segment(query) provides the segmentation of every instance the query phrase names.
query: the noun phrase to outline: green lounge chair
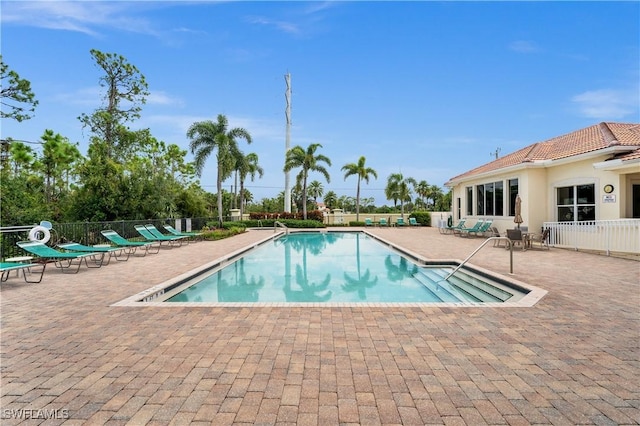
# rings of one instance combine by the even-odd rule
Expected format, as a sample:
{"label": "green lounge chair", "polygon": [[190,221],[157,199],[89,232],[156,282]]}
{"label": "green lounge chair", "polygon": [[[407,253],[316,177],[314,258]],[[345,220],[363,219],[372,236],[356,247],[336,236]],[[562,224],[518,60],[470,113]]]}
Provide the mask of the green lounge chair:
{"label": "green lounge chair", "polygon": [[167,243],[171,249],[175,245],[182,245],[182,241],[184,237],[173,236],[169,236],[162,234],[156,229],[157,234],[151,231],[147,226],[152,227],[150,228],[155,229],[155,226],[151,225],[143,226],[145,225],[135,225],[134,228],[142,237],[149,241],[161,243],[159,244]]}
{"label": "green lounge chair", "polygon": [[154,254],[159,252],[160,246],[153,242],[144,241],[131,241],[123,237],[114,230],[104,230],[100,232],[105,238],[113,243],[117,246],[127,248],[131,250],[131,254],[135,254],[138,247],[144,250],[142,256],[146,256],[147,253],[151,253]]}
{"label": "green lounge chair", "polygon": [[396,226],[399,227],[405,227],[406,225],[406,223],[402,217],[396,219]]}
{"label": "green lounge chair", "polygon": [[448,226],[439,228],[441,233],[446,234],[451,233],[455,233],[455,231],[460,229],[464,227],[465,224],[467,219],[464,218],[459,221],[457,225],[452,226]]}
{"label": "green lounge chair", "polygon": [[388,224],[387,219],[383,218],[380,218],[379,223],[379,224],[381,227],[384,226],[388,226]]}
{"label": "green lounge chair", "polygon": [[410,217],[409,220],[409,225],[412,226],[420,226],[420,225],[414,217]]}
{"label": "green lounge chair", "polygon": [[[1,276],[0,281],[3,282],[7,281],[12,270],[13,271],[22,272],[25,282],[30,283],[40,283],[43,277],[44,272],[46,268],[46,263],[33,264],[33,263],[5,262],[0,262],[0,268]],[[27,271],[31,277],[32,270],[35,266],[35,268],[41,267],[41,270],[37,276],[37,279],[28,279]]]}
{"label": "green lounge chair", "polygon": [[[17,242],[18,246],[24,250],[39,257],[44,261],[53,261],[56,267],[62,270],[63,273],[77,273],[83,261],[88,268],[98,268],[102,266],[104,258],[104,253],[95,252],[85,253],[62,252],[48,246],[43,243],[27,241]],[[76,259],[78,262],[76,268],[72,270],[73,263]]]}
{"label": "green lounge chair", "polygon": [[474,235],[479,236],[485,235],[484,234],[489,231],[493,221],[491,220],[485,220],[477,229],[463,230],[462,229],[461,236],[465,235],[468,236]]}
{"label": "green lounge chair", "polygon": [[88,246],[73,242],[59,244],[56,246],[64,250],[82,252],[86,253],[89,252],[99,252],[108,254],[107,260],[102,264],[108,265],[110,261],[111,257],[115,257],[117,261],[127,261],[131,253],[131,249],[123,247],[103,246]]}
{"label": "green lounge chair", "polygon": [[180,243],[180,246],[184,242],[188,242],[189,236],[183,235],[178,235],[178,236],[171,234],[164,234],[159,230],[152,224],[148,224],[144,226],[154,237],[159,238],[169,238]]}
{"label": "green lounge chair", "polygon": [[179,231],[173,227],[169,225],[163,225],[164,229],[168,231],[171,234],[175,236],[181,236],[190,238],[194,240],[194,241],[198,239],[202,239],[203,233],[204,232],[194,232],[196,231],[189,232]]}
{"label": "green lounge chair", "polygon": [[371,218],[365,218],[365,226],[373,226],[373,222],[372,222]]}
{"label": "green lounge chair", "polygon": [[462,233],[475,232],[481,227],[484,222],[484,219],[480,219],[471,227],[463,227],[453,231],[454,233],[455,234],[462,235]]}

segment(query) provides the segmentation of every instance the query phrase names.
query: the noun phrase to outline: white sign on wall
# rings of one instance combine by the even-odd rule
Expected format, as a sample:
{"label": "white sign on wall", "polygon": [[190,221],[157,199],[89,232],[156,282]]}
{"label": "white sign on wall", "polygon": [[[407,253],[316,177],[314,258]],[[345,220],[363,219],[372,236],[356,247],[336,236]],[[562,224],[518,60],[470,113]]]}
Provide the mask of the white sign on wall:
{"label": "white sign on wall", "polygon": [[616,195],[608,194],[604,195],[603,196],[602,202],[605,203],[615,203],[616,201]]}

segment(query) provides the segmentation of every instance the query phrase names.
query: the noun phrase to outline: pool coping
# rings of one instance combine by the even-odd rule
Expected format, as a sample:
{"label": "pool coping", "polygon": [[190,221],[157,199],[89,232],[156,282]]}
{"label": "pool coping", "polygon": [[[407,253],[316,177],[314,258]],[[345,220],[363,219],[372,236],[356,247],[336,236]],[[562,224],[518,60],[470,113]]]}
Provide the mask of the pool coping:
{"label": "pool coping", "polygon": [[[163,296],[172,290],[186,283],[195,275],[217,268],[225,266],[243,254],[281,235],[295,232],[361,232],[371,237],[390,248],[400,252],[422,266],[427,266],[431,264],[445,264],[460,265],[464,260],[456,259],[429,259],[365,230],[324,229],[316,230],[300,229],[277,230],[272,234],[237,250],[135,294],[110,305],[114,307],[187,307],[191,308],[212,307],[225,307],[229,308],[248,307],[326,307],[330,308],[349,307],[373,307],[460,308],[514,308],[532,307],[537,303],[547,294],[546,290],[469,263],[464,264],[467,269],[505,283],[509,286],[529,292],[517,301],[509,302],[423,302],[377,302],[373,303],[363,302],[173,302],[169,303],[165,302]],[[164,300],[155,302],[153,300],[162,298]]]}

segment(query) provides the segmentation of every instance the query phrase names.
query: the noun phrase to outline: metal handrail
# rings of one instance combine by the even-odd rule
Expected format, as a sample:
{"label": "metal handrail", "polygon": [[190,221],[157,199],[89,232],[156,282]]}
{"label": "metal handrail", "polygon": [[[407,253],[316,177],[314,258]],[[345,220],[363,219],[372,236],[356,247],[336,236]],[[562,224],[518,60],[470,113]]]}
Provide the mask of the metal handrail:
{"label": "metal handrail", "polygon": [[274,234],[277,230],[278,226],[279,226],[285,229],[285,232],[287,236],[289,233],[288,227],[282,223],[278,221],[275,221],[274,224]]}
{"label": "metal handrail", "polygon": [[513,274],[513,244],[511,240],[507,237],[499,236],[495,236],[493,237],[489,237],[462,262],[449,274],[443,279],[446,281],[452,276],[463,266],[483,247],[490,241],[500,240],[504,240],[508,242],[508,246],[510,253],[510,274]]}

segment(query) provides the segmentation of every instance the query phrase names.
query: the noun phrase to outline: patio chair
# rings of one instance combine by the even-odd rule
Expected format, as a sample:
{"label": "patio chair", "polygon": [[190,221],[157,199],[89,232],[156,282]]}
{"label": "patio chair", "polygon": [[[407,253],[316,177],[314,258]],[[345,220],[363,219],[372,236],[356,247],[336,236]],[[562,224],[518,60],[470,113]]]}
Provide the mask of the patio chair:
{"label": "patio chair", "polygon": [[365,218],[365,226],[373,226],[373,223],[371,218]]}
{"label": "patio chair", "polygon": [[[53,261],[56,267],[60,269],[64,273],[77,273],[83,261],[88,268],[98,268],[102,266],[104,258],[104,253],[94,252],[87,253],[69,252],[62,252],[39,242],[23,241],[16,244],[24,250],[39,257],[44,261]],[[76,268],[72,270],[73,263],[76,259],[78,262]],[[91,259],[91,265],[89,261]]]}
{"label": "patio chair", "polygon": [[453,231],[454,235],[456,234],[461,236],[464,233],[468,235],[468,233],[478,231],[484,222],[484,219],[480,219],[471,227],[464,227],[454,230]]}
{"label": "patio chair", "polygon": [[[33,263],[5,262],[0,262],[0,273],[1,271],[0,281],[3,282],[7,281],[12,270],[13,271],[22,272],[25,282],[30,283],[40,283],[43,277],[44,272],[46,268],[46,263],[33,264]],[[29,279],[27,274],[28,272],[30,277],[32,273],[32,268],[37,268],[41,267],[41,271],[37,274],[37,279]]]}
{"label": "patio chair", "polygon": [[516,246],[514,245],[519,244],[521,246],[523,251],[526,249],[524,240],[523,239],[522,231],[519,229],[507,229],[507,236],[511,242],[511,246]]}
{"label": "patio chair", "polygon": [[446,234],[451,233],[455,233],[454,231],[460,229],[464,227],[467,219],[463,218],[462,220],[461,218],[457,225],[453,226],[447,226],[439,228],[440,229],[440,233]]}
{"label": "patio chair", "polygon": [[[161,246],[164,242],[168,243],[170,248],[176,245],[182,245],[182,240],[186,237],[176,236],[171,236],[165,235],[161,233],[152,225],[135,225],[134,228],[142,237],[149,241],[158,242]],[[153,232],[150,230],[152,229],[156,230]]]}
{"label": "patio chair", "polygon": [[420,226],[420,225],[417,221],[415,217],[410,217],[409,220],[409,225],[412,226]]}
{"label": "patio chair", "polygon": [[387,219],[383,218],[380,218],[379,222],[379,226],[383,226],[387,227],[388,225]]}
{"label": "patio chair", "polygon": [[[489,237],[501,237],[503,236],[496,227],[491,227],[489,231],[490,233]],[[493,241],[493,247],[503,247],[502,242],[503,244],[504,240],[498,239],[497,239]]]}
{"label": "patio chair", "polygon": [[59,248],[70,251],[74,251],[86,253],[97,252],[108,254],[106,261],[102,265],[108,265],[110,261],[111,257],[115,257],[117,261],[127,261],[132,251],[124,247],[102,246],[88,246],[78,243],[70,242],[68,243],[56,244]]}
{"label": "patio chair", "polygon": [[194,241],[200,239],[202,239],[203,233],[204,232],[194,232],[196,231],[189,232],[179,231],[170,225],[163,225],[164,229],[170,233],[172,235],[177,236],[188,237],[186,238],[191,239]]}
{"label": "patio chair", "polygon": [[529,236],[529,242],[532,249],[534,247],[534,243],[538,243],[541,249],[546,247],[547,251],[550,249],[549,244],[550,228],[545,228],[541,234],[534,234]]}
{"label": "patio chair", "polygon": [[396,226],[399,227],[405,227],[406,225],[406,223],[403,218],[400,217],[396,219]]}
{"label": "patio chair", "polygon": [[486,220],[475,230],[470,230],[465,233],[469,236],[473,235],[478,236],[482,236],[487,232],[489,231],[493,221],[491,220]]}
{"label": "patio chair", "polygon": [[136,250],[140,247],[143,251],[142,256],[146,256],[147,253],[151,253],[153,254],[158,253],[160,249],[160,245],[155,243],[156,242],[131,241],[123,237],[114,230],[104,230],[100,232],[105,238],[113,243],[118,247],[128,248],[130,250],[131,254],[135,254]]}

